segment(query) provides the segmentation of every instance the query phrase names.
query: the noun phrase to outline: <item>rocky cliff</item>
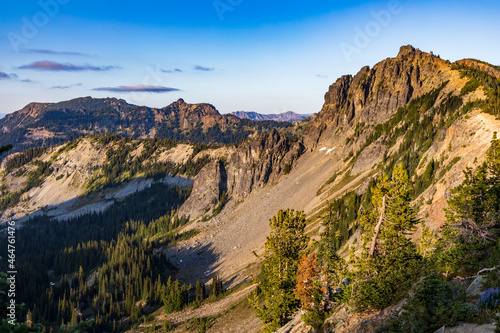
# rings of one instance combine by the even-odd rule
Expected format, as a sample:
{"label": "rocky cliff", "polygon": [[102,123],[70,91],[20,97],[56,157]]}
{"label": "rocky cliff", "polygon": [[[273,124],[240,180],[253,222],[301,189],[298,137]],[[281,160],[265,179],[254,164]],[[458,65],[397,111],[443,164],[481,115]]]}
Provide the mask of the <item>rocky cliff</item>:
{"label": "rocky cliff", "polygon": [[218,160],[214,161],[201,170],[195,179],[192,194],[179,211],[179,215],[187,215],[193,220],[205,213],[218,204],[220,199],[225,191],[228,200],[242,201],[248,197],[254,189],[263,187],[278,180],[280,176],[289,173],[293,167],[294,163],[300,156],[305,148],[302,143],[274,130],[271,133],[249,140],[236,149],[229,152]]}
{"label": "rocky cliff", "polygon": [[[371,68],[364,66],[355,76],[347,75],[343,76],[330,86],[328,91],[325,95],[325,104],[314,120],[312,126],[306,131],[307,143],[315,144],[325,129],[330,129],[328,135],[338,137],[352,134],[349,130],[353,129],[359,123],[371,126],[383,123],[401,107],[405,105],[412,99],[419,97],[437,87],[444,82],[451,79],[459,80],[459,73],[453,72],[449,69],[449,62],[428,53],[423,52],[409,45],[401,47],[397,57],[385,59]],[[447,87],[446,93],[452,91],[455,87]]]}

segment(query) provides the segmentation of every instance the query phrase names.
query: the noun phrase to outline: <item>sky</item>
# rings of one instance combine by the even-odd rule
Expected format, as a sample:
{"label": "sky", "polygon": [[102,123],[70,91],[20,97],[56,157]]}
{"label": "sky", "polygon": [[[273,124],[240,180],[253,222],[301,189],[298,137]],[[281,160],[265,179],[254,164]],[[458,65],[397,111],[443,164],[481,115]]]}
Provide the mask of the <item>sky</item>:
{"label": "sky", "polygon": [[350,1],[186,0],[101,1],[89,0],[18,0],[3,3],[0,13],[0,113],[11,113],[32,102],[56,102],[84,96],[121,98],[132,104],[163,108],[181,97],[188,103],[211,103],[222,113],[237,111],[254,111],[267,114],[291,111],[308,114],[320,111],[329,86],[344,74],[355,74],[365,65],[372,66],[383,59],[397,56],[400,46],[410,44],[426,52],[430,51],[452,61],[467,58],[475,58],[500,65],[500,44],[498,39],[500,6],[498,1],[420,1],[412,0],[366,1],[358,0]]}

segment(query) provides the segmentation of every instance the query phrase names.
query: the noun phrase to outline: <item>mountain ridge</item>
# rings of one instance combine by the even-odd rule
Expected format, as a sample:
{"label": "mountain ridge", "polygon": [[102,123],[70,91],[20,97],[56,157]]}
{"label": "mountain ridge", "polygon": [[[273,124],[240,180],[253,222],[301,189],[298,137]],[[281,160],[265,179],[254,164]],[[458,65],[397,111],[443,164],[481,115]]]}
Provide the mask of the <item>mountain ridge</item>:
{"label": "mountain ridge", "polygon": [[304,120],[311,115],[305,114],[298,114],[292,111],[289,111],[278,114],[263,114],[251,111],[247,112],[248,111],[237,111],[230,113],[241,119],[249,119],[257,121],[270,120],[284,122],[296,122]]}
{"label": "mountain ridge", "polygon": [[206,103],[190,104],[180,99],[163,108],[153,108],[129,104],[124,99],[109,98],[95,99],[91,97],[83,97],[56,103],[31,103],[22,109],[8,115],[0,121],[0,144],[13,144],[16,152],[31,147],[58,145],[89,134],[105,134],[112,133],[131,138],[163,138],[200,143],[226,144],[239,142],[256,133],[264,132],[274,128],[285,128],[293,125],[275,122],[256,122],[246,119],[242,120],[233,115],[221,115],[214,106]]}

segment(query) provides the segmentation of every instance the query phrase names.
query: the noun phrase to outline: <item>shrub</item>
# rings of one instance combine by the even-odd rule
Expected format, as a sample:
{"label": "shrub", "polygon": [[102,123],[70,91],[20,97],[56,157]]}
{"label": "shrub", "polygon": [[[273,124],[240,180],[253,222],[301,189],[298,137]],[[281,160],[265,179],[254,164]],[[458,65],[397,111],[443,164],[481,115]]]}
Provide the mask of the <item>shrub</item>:
{"label": "shrub", "polygon": [[480,85],[480,82],[473,78],[467,82],[461,90],[461,95],[465,95],[476,90]]}
{"label": "shrub", "polygon": [[380,332],[394,333],[398,332],[433,332],[444,325],[449,326],[453,326],[459,321],[470,319],[475,313],[473,305],[463,302],[465,295],[463,289],[452,283],[440,280],[436,273],[427,276],[418,283],[414,290],[414,294],[403,307],[403,311],[400,316],[392,319],[381,328]]}

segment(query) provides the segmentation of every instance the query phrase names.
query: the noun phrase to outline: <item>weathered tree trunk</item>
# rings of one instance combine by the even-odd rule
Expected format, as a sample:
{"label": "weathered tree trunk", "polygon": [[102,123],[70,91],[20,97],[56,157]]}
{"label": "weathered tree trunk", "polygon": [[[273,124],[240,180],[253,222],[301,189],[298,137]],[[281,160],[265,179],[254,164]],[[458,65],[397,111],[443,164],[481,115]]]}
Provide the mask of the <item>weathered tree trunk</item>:
{"label": "weathered tree trunk", "polygon": [[377,238],[382,224],[385,213],[386,207],[386,199],[387,195],[384,195],[382,199],[382,205],[379,220],[374,230],[374,233],[371,244],[370,253],[369,251],[370,256],[373,256],[374,254]]}

